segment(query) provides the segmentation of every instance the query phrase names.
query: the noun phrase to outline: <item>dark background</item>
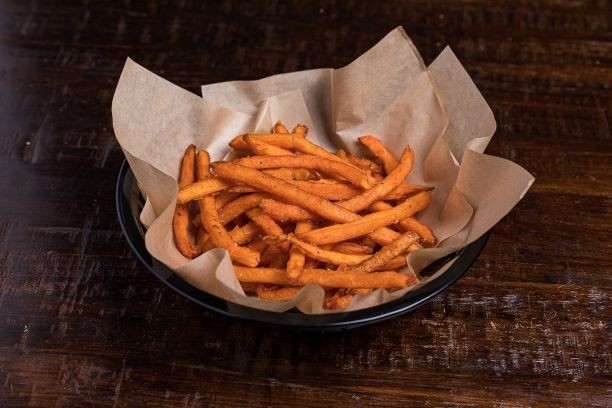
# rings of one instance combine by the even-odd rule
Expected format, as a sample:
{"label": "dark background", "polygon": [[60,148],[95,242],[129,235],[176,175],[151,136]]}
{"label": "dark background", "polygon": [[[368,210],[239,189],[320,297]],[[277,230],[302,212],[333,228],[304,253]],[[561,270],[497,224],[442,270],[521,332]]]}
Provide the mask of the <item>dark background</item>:
{"label": "dark background", "polygon": [[[612,144],[610,140],[612,63],[611,4],[607,1],[272,1],[247,2],[221,1],[102,2],[0,1],[0,406],[338,406],[611,406],[610,310],[612,254]],[[121,235],[114,208],[114,185],[123,156],[113,135],[110,108],[115,85],[127,56],[197,95],[201,84],[240,79],[256,79],[281,72],[346,65],[398,25],[403,25],[428,64],[447,44],[453,48],[494,111],[499,128],[486,153],[508,158],[527,168],[538,179],[522,202],[495,227],[484,253],[461,281],[429,304],[406,316],[352,331],[328,335],[296,334],[273,330],[211,314],[172,293],[138,263]]]}

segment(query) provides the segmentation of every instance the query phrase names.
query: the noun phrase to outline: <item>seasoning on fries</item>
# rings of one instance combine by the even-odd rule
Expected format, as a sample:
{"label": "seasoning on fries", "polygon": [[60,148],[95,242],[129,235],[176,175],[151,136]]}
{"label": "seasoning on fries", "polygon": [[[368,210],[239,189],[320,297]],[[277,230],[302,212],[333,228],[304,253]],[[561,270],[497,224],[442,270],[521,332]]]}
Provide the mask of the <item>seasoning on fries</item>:
{"label": "seasoning on fries", "polygon": [[342,309],[348,306],[355,295],[365,294],[377,289],[396,290],[415,285],[419,281],[414,273],[399,271],[405,266],[407,253],[436,244],[436,238],[428,226],[413,217],[430,205],[432,187],[410,184],[406,182],[415,160],[413,151],[407,145],[398,160],[377,137],[369,135],[359,137],[359,141],[373,157],[352,156],[342,150],[332,153],[307,140],[307,126],[298,125],[290,132],[281,122],[277,122],[270,133],[238,135],[230,143],[230,147],[247,152],[247,156],[231,161],[211,163],[207,152],[189,145],[180,164],[179,190],[173,223],[174,237],[178,250],[186,257],[191,259],[212,248],[226,248],[233,262],[236,275],[246,293],[267,301],[287,301],[294,297],[306,284],[317,284],[325,290],[324,308]]}

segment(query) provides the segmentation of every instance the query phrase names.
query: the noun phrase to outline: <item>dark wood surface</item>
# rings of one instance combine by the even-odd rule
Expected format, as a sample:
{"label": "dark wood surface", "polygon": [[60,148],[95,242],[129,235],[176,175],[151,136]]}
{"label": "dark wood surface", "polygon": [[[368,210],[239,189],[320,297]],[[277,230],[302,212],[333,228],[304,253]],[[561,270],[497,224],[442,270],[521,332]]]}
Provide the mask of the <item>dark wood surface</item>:
{"label": "dark wood surface", "polygon": [[[612,406],[610,339],[612,321],[610,311],[612,256],[612,143],[610,136],[612,65],[611,3],[604,1],[392,1],[144,2],[130,0],[114,2],[3,1],[0,5],[0,406],[61,406],[458,406],[463,407]],[[538,179],[523,201],[494,229],[486,249],[464,278],[437,299],[413,313],[385,322],[337,334],[305,335],[276,331],[209,313],[168,290],[136,261],[120,232],[115,213],[113,188],[123,156],[113,135],[109,105],[126,56],[197,94],[202,83],[263,77],[280,72],[345,65],[398,25],[403,25],[428,63],[448,44],[453,48],[494,110],[499,128],[487,152],[519,162]]]}

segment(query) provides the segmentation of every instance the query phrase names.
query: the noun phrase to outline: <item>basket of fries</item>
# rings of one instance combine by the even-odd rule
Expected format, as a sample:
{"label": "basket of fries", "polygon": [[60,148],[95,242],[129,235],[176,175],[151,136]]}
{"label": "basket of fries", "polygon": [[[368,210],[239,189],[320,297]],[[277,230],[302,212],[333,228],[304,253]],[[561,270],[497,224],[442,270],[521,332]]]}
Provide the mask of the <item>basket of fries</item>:
{"label": "basket of fries", "polygon": [[347,67],[290,73],[252,81],[231,82],[202,86],[202,98],[179,88],[128,59],[112,101],[115,132],[128,162],[121,173],[117,198],[119,213],[126,236],[145,265],[176,290],[209,308],[237,317],[298,327],[345,327],[392,316],[407,311],[443,290],[466,270],[484,244],[486,232],[522,198],[534,178],[517,164],[482,153],[493,135],[496,123],[488,106],[451,51],[447,49],[427,68],[404,31],[399,27]]}

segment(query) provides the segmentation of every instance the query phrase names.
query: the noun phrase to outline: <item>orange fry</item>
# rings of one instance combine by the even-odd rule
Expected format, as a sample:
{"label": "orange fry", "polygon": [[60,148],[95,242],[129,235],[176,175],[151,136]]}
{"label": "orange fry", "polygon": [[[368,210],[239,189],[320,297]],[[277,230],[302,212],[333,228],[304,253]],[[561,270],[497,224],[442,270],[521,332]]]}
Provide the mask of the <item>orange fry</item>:
{"label": "orange fry", "polygon": [[308,132],[308,127],[304,125],[300,124],[297,124],[292,131],[292,134],[296,136],[304,138],[307,134]]}
{"label": "orange fry", "polygon": [[259,298],[263,300],[276,301],[286,301],[291,299],[298,293],[301,288],[297,287],[288,286],[275,289],[265,289],[262,285],[258,285],[256,292]]}
{"label": "orange fry", "polygon": [[316,215],[298,206],[284,203],[276,200],[263,198],[259,204],[259,206],[265,214],[278,221],[310,221],[318,218]]}
{"label": "orange fry", "polygon": [[[232,239],[219,220],[219,216],[215,206],[215,197],[208,195],[199,200],[202,224],[210,235],[210,239],[216,247],[225,248],[229,253],[232,260],[241,264],[249,266],[257,266],[260,258],[260,254],[247,248],[237,245]],[[209,168],[210,158],[206,151],[202,150],[198,152],[197,161],[198,174],[200,179],[205,179],[210,177]]]}
{"label": "orange fry", "polygon": [[[287,276],[290,281],[295,282],[299,277],[304,266],[306,258],[303,252],[298,248],[294,246],[291,246],[290,251],[290,255],[286,266]],[[308,221],[301,221],[296,223],[295,229],[295,233],[301,233],[309,231],[313,228],[312,222]]]}
{"label": "orange fry", "polygon": [[321,248],[303,241],[290,234],[286,235],[282,235],[278,237],[270,239],[270,237],[264,237],[265,242],[277,242],[288,241],[292,243],[294,247],[299,248],[303,253],[309,257],[320,261],[337,265],[358,265],[372,256],[370,255],[362,255],[344,254],[344,253],[327,250]]}
{"label": "orange fry", "polygon": [[273,128],[273,132],[277,134],[288,134],[289,132],[287,128],[285,126],[281,121],[277,121],[274,126]]}
{"label": "orange fry", "polygon": [[[283,235],[283,230],[274,220],[264,213],[258,208],[253,208],[246,212],[247,216],[267,235],[272,236],[279,236]],[[279,246],[282,252],[288,252],[289,248],[289,243],[287,242],[280,245]]]}
{"label": "orange fry", "polygon": [[358,138],[359,142],[363,145],[376,157],[382,162],[384,167],[387,174],[390,174],[397,164],[396,160],[392,154],[379,139],[374,136],[370,135],[366,135]]}
{"label": "orange fry", "polygon": [[[420,222],[412,217],[408,217],[401,220],[398,224],[404,231],[413,231],[417,233],[421,238],[425,244],[430,245],[435,245],[437,240],[431,229],[426,225]],[[369,208],[373,211],[382,211],[387,210],[393,207],[389,204],[382,201],[378,201],[371,204]]]}
{"label": "orange fry", "polygon": [[358,265],[351,269],[357,272],[364,273],[371,272],[387,264],[396,257],[405,252],[410,246],[418,241],[419,237],[415,232],[412,231],[404,233],[390,244],[383,247],[372,256],[362,262]]}
{"label": "orange fry", "polygon": [[388,210],[372,213],[344,224],[338,224],[314,230],[299,235],[298,238],[313,244],[323,244],[334,243],[358,237],[392,224],[398,223],[401,219],[408,217],[425,208],[431,203],[431,196],[426,192],[421,192],[410,197],[403,203]]}
{"label": "orange fry", "polygon": [[[359,273],[351,271],[332,271],[325,269],[304,269],[297,281],[297,285],[316,284],[324,288],[356,288],[375,289],[380,288],[391,289],[404,288],[412,285],[416,283],[416,279],[412,276],[394,271],[386,271],[367,273]],[[287,277],[285,269],[279,268],[256,268],[234,265],[236,276],[240,282],[253,282],[286,286],[292,286]]]}
{"label": "orange fry", "polygon": [[244,139],[254,153],[258,155],[272,155],[277,156],[290,155],[294,155],[291,151],[275,145],[267,143],[261,140],[256,139],[251,135],[245,135]]}
{"label": "orange fry", "polygon": [[203,197],[228,188],[230,186],[228,183],[217,178],[208,178],[187,185],[181,188],[178,194],[177,201],[179,203],[186,203],[193,200],[198,200]]}
{"label": "orange fry", "polygon": [[[249,242],[262,232],[258,225],[252,222],[250,222],[240,227],[238,226],[234,227],[231,231],[228,232],[229,237],[238,245],[242,245]],[[253,250],[255,248],[248,247]]]}
{"label": "orange fry", "polygon": [[374,184],[372,177],[352,166],[342,161],[335,161],[307,154],[301,155],[275,156],[254,156],[238,159],[234,163],[238,165],[259,170],[284,167],[295,168],[295,167],[312,169],[320,172],[338,177],[345,178],[353,184],[359,187],[366,189]]}
{"label": "orange fry", "polygon": [[224,225],[228,223],[247,211],[258,206],[265,195],[258,193],[251,194],[247,194],[239,197],[225,205],[219,212],[219,220]]}
{"label": "orange fry", "polygon": [[371,188],[351,198],[351,199],[338,202],[337,204],[351,211],[356,212],[361,211],[377,200],[381,199],[394,190],[397,186],[401,185],[412,169],[414,160],[414,155],[410,147],[406,147],[398,164],[391,173],[380,182]]}
{"label": "orange fry", "polygon": [[[191,259],[199,255],[198,247],[193,241],[190,231],[190,223],[189,203],[178,203],[176,205],[172,222],[175,241],[178,250],[186,257]],[[180,189],[194,182],[195,156],[195,145],[190,145],[187,149],[181,163],[179,178],[178,183]]]}
{"label": "orange fry", "polygon": [[[370,255],[373,253],[372,248],[354,242],[346,241],[345,242],[341,242],[334,245],[333,248],[334,251],[343,253],[347,254],[362,255]],[[300,233],[297,230],[296,228],[296,233]],[[388,268],[391,269],[397,269],[395,268]]]}

